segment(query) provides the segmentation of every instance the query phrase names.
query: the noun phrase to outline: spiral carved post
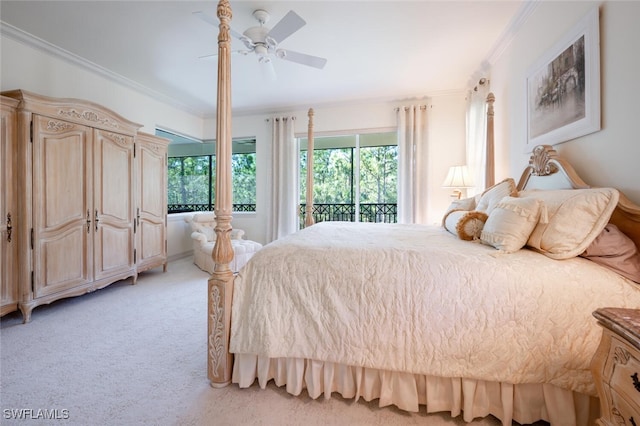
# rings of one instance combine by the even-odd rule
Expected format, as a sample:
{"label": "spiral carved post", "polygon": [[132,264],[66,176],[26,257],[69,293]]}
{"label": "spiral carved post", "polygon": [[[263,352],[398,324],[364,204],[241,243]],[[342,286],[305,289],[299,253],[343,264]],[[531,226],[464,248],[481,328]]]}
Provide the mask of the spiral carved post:
{"label": "spiral carved post", "polygon": [[231,69],[230,65],[231,45],[229,34],[232,11],[228,0],[220,0],[217,7],[217,15],[219,19],[218,54],[217,115],[216,142],[216,200],[215,204],[216,224],[215,230],[216,240],[212,253],[215,269],[208,281],[208,376],[213,387],[223,387],[231,382],[233,358],[229,351],[231,316],[231,307],[233,288],[233,274],[229,266],[234,254],[230,238],[233,206],[232,201],[231,158],[232,153],[231,134],[232,130],[231,115]]}
{"label": "spiral carved post", "polygon": [[494,108],[495,96],[491,91],[487,96],[486,102],[488,104],[486,121],[486,160],[485,183],[485,188],[489,188],[495,184],[495,171],[494,138]]}
{"label": "spiral carved post", "polygon": [[313,211],[313,193],[314,179],[313,175],[314,145],[314,140],[313,121],[314,111],[311,107],[308,111],[308,135],[307,158],[307,181],[306,196],[305,219],[305,228],[314,224]]}

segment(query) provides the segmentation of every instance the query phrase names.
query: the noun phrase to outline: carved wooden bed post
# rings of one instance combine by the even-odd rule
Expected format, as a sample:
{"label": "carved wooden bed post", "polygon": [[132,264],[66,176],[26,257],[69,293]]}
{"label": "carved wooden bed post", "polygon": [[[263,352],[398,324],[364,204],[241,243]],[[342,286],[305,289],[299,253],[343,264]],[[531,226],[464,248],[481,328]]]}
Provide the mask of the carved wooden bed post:
{"label": "carved wooden bed post", "polygon": [[229,34],[232,11],[228,0],[220,0],[217,7],[217,15],[220,20],[218,42],[217,126],[216,131],[216,198],[215,205],[216,225],[215,229],[216,239],[212,255],[215,266],[214,271],[208,281],[208,376],[213,387],[223,387],[231,382],[233,358],[229,351],[231,316],[231,307],[233,288],[233,274],[229,266],[234,254],[230,238],[233,206],[232,202],[231,157],[231,97],[230,66],[231,44]]}
{"label": "carved wooden bed post", "polygon": [[495,96],[491,91],[487,96],[486,102],[488,104],[486,121],[486,148],[485,152],[486,158],[485,181],[485,188],[489,188],[495,184],[495,171],[494,138],[494,109],[493,105],[495,101]]}
{"label": "carved wooden bed post", "polygon": [[314,185],[313,170],[314,149],[313,122],[314,111],[311,107],[308,112],[308,135],[307,158],[307,181],[306,196],[305,219],[305,227],[315,224],[313,216],[313,183]]}

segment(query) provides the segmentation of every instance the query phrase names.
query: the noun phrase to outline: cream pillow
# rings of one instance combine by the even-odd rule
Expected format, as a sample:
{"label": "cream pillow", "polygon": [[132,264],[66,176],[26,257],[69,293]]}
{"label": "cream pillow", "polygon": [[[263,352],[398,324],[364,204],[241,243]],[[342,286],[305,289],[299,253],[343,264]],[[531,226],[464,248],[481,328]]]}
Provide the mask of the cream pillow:
{"label": "cream pillow", "polygon": [[517,190],[515,182],[513,178],[507,178],[487,189],[482,193],[475,209],[478,211],[483,211],[489,215],[497,203],[506,196],[517,196]]}
{"label": "cream pillow", "polygon": [[216,238],[214,229],[212,227],[203,225],[197,225],[197,232],[199,232],[205,235],[207,239],[207,241],[214,241]]}
{"label": "cream pillow", "polygon": [[475,197],[468,197],[468,198],[453,200],[448,209],[449,210],[463,210],[470,211],[474,209],[476,205],[476,201]]}
{"label": "cream pillow", "polygon": [[480,238],[483,243],[490,245],[504,252],[511,253],[515,252],[524,247],[531,233],[537,224],[540,216],[541,208],[541,202],[534,198],[519,198],[507,196],[495,205],[488,218],[480,235]]}
{"label": "cream pillow", "polygon": [[482,212],[474,211],[456,210],[445,216],[444,220],[446,229],[453,234],[459,237],[460,239],[469,241],[479,239],[481,231],[487,219],[486,213]]}
{"label": "cream pillow", "polygon": [[533,197],[541,201],[546,208],[546,212],[534,229],[526,244],[553,259],[566,259],[580,255],[602,231],[607,224],[619,200],[619,194],[617,190],[612,188],[593,188],[589,189],[543,190],[521,191],[520,196]]}
{"label": "cream pillow", "polygon": [[446,219],[451,212],[463,210],[461,211],[470,211],[474,209],[476,204],[476,197],[468,197],[470,198],[458,199],[452,201],[443,217],[442,222],[442,226],[446,227],[445,223]]}

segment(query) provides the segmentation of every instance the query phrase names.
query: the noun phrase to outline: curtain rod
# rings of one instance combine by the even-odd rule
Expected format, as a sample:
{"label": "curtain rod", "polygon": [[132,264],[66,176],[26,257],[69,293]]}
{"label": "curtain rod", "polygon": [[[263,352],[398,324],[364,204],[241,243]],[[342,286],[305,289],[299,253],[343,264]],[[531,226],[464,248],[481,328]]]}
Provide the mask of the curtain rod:
{"label": "curtain rod", "polygon": [[[402,107],[396,107],[394,110],[397,112],[400,111],[401,108],[405,111],[406,111],[412,107],[410,106],[406,106]],[[428,106],[426,105],[419,105],[420,110],[426,110]]]}
{"label": "curtain rod", "polygon": [[489,82],[489,80],[485,78],[480,78],[477,85],[472,89],[477,92],[478,90],[478,86],[483,86]]}
{"label": "curtain rod", "polygon": [[293,116],[289,117],[280,117],[270,118],[266,118],[265,121],[268,122],[272,120],[278,121],[283,120],[289,120],[287,119],[295,120],[297,119],[296,116]]}

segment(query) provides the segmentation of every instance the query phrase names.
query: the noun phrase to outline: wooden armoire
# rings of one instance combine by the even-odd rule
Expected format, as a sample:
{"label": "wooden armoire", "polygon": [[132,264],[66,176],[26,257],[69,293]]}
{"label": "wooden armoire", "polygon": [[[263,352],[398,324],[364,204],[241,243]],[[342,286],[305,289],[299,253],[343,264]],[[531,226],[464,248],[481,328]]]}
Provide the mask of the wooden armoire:
{"label": "wooden armoire", "polygon": [[[12,152],[12,160],[3,155],[1,179],[7,179],[6,167],[11,168],[9,184],[3,186],[1,211],[5,219],[10,215],[11,243],[2,242],[2,314],[21,309],[25,323],[30,320],[31,312],[35,307],[62,298],[79,295],[99,289],[119,280],[130,278],[135,284],[138,272],[159,266],[166,270],[166,161],[168,140],[139,132],[140,126],[97,104],[76,99],[55,99],[20,90],[2,92],[3,148]],[[5,257],[11,260],[13,254],[13,263],[5,263]],[[15,242],[15,247],[4,248]],[[8,228],[3,221],[2,229]]]}

